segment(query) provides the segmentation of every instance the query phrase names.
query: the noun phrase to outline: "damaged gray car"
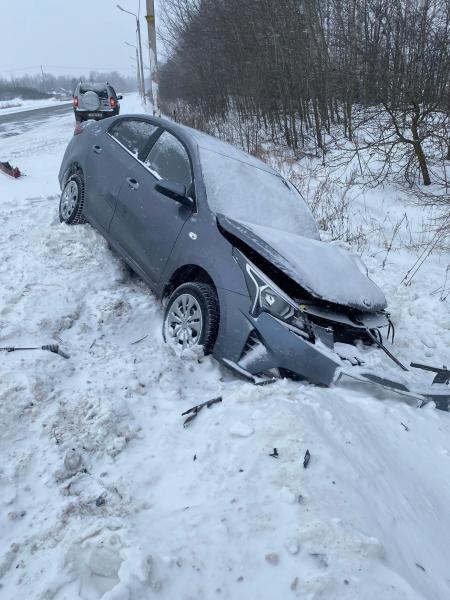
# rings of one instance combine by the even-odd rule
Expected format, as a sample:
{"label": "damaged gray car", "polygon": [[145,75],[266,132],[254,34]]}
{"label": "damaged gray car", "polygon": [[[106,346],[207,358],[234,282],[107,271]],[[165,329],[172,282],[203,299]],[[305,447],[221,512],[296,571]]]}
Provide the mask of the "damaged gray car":
{"label": "damaged gray car", "polygon": [[[337,245],[322,242],[312,214],[295,187],[267,164],[213,137],[163,119],[129,115],[78,126],[64,156],[59,175],[62,192],[59,209],[61,222],[72,224],[88,222],[98,230],[160,298],[166,298],[163,331],[164,339],[176,349],[201,347],[224,364],[259,384],[286,376],[328,386],[347,376],[358,381],[375,383],[427,403],[432,398],[441,409],[447,407],[450,372],[445,368],[424,367],[435,372],[435,385],[411,385],[411,377],[401,377],[401,371],[410,371],[389,351],[387,339],[395,335],[383,292],[370,278],[361,259]],[[380,360],[380,356],[392,363],[392,371]]]}

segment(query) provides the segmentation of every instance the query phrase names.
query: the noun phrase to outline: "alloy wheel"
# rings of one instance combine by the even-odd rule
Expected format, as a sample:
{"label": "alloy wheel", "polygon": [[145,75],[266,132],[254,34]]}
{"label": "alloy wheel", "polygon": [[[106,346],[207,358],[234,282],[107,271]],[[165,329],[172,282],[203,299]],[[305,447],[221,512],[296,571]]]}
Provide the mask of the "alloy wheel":
{"label": "alloy wheel", "polygon": [[188,348],[198,345],[200,341],[203,329],[203,317],[201,308],[197,299],[192,295],[188,293],[183,293],[174,299],[167,312],[165,323],[165,336],[167,341],[177,348],[182,350]]}
{"label": "alloy wheel", "polygon": [[79,196],[79,191],[77,183],[73,180],[70,180],[65,187],[62,195],[61,206],[61,214],[64,220],[68,220],[73,214],[76,209]]}

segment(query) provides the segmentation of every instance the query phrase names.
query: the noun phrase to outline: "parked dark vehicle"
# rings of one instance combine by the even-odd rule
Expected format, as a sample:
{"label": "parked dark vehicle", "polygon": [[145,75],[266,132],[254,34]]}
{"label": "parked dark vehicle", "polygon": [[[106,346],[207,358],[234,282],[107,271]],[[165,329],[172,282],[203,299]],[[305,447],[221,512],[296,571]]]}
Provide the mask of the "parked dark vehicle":
{"label": "parked dark vehicle", "polygon": [[385,295],[370,278],[361,259],[338,246],[322,242],[310,211],[293,185],[265,163],[225,143],[192,129],[162,119],[129,115],[77,127],[63,159],[59,175],[61,188],[60,219],[68,224],[90,222],[148,284],[158,297],[167,298],[163,327],[165,340],[177,349],[199,346],[236,371],[260,383],[286,374],[328,386],[346,372],[362,381],[371,381],[408,393],[408,387],[386,376],[386,370],[379,375],[365,372],[355,346],[357,341],[382,348],[398,363],[383,343],[382,332],[394,329],[386,310]]}
{"label": "parked dark vehicle", "polygon": [[113,87],[108,83],[79,82],[75,90],[73,98],[73,106],[76,121],[79,123],[89,119],[98,120],[109,117],[118,115],[120,111],[120,105],[119,101],[123,97],[117,95]]}

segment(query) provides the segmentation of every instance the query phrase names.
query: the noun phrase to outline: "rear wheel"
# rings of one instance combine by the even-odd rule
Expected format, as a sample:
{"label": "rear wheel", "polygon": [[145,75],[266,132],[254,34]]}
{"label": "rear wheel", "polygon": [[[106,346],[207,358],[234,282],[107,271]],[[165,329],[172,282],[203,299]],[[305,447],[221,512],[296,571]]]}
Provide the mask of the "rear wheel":
{"label": "rear wheel", "polygon": [[69,225],[82,224],[86,222],[83,212],[85,186],[83,177],[81,173],[75,173],[69,177],[65,185],[60,198],[59,213],[60,221]]}
{"label": "rear wheel", "polygon": [[202,346],[205,354],[211,354],[217,337],[220,316],[218,299],[215,289],[210,284],[195,282],[181,284],[171,295],[165,311],[163,329],[164,340],[177,350]]}

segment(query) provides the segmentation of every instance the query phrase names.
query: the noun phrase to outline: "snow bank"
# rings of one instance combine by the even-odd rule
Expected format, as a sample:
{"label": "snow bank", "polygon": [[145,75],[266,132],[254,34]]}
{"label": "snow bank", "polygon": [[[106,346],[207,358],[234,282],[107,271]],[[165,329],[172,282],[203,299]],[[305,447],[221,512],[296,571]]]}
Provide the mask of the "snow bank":
{"label": "snow bank", "polygon": [[[68,227],[59,223],[57,173],[63,150],[74,129],[71,114],[12,138],[0,138],[0,152],[28,174],[16,181],[0,175],[0,340],[2,345],[43,344],[56,339],[71,356],[70,361],[44,352],[0,354],[0,595],[2,599],[59,600],[139,600],[143,598],[263,600],[282,598],[358,600],[443,599],[449,598],[448,545],[450,490],[450,416],[432,408],[413,409],[392,394],[355,387],[322,389],[285,380],[263,388],[243,382],[209,358],[177,357],[161,342],[162,309],[143,283],[131,274],[90,226]],[[407,288],[399,284],[405,267],[415,261],[411,252],[391,252],[385,270],[380,269],[382,253],[365,257],[371,273],[384,285],[397,327],[398,353],[428,362],[449,359],[450,316],[447,305],[433,292],[442,282],[445,258],[432,258]],[[185,430],[181,411],[220,394],[224,402],[203,410]],[[307,469],[302,467],[306,449],[312,455]],[[385,196],[386,207],[396,210],[393,198]]]}

